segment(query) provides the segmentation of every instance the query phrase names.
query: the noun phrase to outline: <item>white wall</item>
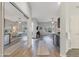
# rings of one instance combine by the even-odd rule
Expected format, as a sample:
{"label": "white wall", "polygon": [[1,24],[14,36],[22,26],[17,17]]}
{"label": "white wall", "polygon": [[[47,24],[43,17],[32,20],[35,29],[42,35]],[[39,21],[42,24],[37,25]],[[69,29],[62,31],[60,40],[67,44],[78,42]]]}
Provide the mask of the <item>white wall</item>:
{"label": "white wall", "polygon": [[32,31],[33,29],[32,33],[32,37],[35,38],[36,38],[36,35],[37,29],[36,29],[38,25],[38,23],[36,19],[32,19],[33,25]]}
{"label": "white wall", "polygon": [[16,2],[16,4],[28,17],[30,18],[25,20],[27,20],[27,34],[28,42],[28,46],[29,48],[32,44],[32,21],[31,14],[32,16],[31,11],[31,9],[28,2]]}
{"label": "white wall", "polygon": [[[22,22],[21,24],[22,28],[22,32],[24,32],[24,30],[26,34],[27,32],[27,22]],[[26,31],[25,29],[26,27]]]}
{"label": "white wall", "polygon": [[12,26],[14,23],[15,22],[5,19],[5,28],[3,29],[10,30],[11,30]]}
{"label": "white wall", "polygon": [[31,17],[32,13],[31,15],[31,10],[28,2],[26,2],[26,4],[28,7],[27,6],[28,10],[27,8],[28,11],[27,12],[29,13],[29,17],[28,15],[29,19],[27,19],[27,33],[28,43],[28,47],[29,49],[32,45],[32,15]]}
{"label": "white wall", "polygon": [[68,12],[69,10],[68,14],[69,12],[68,17],[69,15],[68,19],[71,21],[67,22],[71,25],[69,25],[70,33],[70,48],[77,48],[78,50],[79,46],[79,2],[73,2],[75,3],[70,3],[66,4],[70,7],[69,8]]}
{"label": "white wall", "polygon": [[72,3],[62,3],[60,9],[61,12],[59,13],[61,14],[60,19],[61,27],[60,25],[61,29],[61,33],[60,37],[61,35],[60,40],[60,51],[62,52],[60,52],[62,56],[65,56],[66,52],[70,49],[75,48],[79,48],[79,39],[78,41],[79,37],[79,34],[78,36],[79,32],[79,7],[78,9],[79,3],[74,3],[76,2]]}
{"label": "white wall", "polygon": [[[58,28],[57,22],[57,18],[53,20],[53,23],[52,21],[48,22],[39,22],[39,26],[43,28],[41,31],[42,36],[43,35],[52,34],[57,34],[58,30],[57,26]],[[52,32],[50,33],[49,34],[48,30],[50,27]]]}
{"label": "white wall", "polygon": [[52,32],[52,23],[50,22],[39,22],[39,26],[43,28],[40,30],[41,35],[47,35],[52,33],[53,32],[49,33],[48,30],[50,27]]}
{"label": "white wall", "polygon": [[65,55],[68,49],[67,47],[69,46],[67,46],[68,42],[67,43],[68,40],[68,36],[67,38],[69,30],[69,29],[68,25],[69,27],[68,20],[69,20],[68,15],[68,8],[67,3],[61,3],[60,8],[60,55],[63,56],[67,56]]}
{"label": "white wall", "polygon": [[3,19],[3,10],[2,12],[3,9],[2,2],[0,2],[0,56],[3,56],[3,31],[4,33],[3,28],[4,24]]}
{"label": "white wall", "polygon": [[13,30],[13,26],[16,26],[16,32],[23,32],[25,27],[27,28],[27,26],[26,22],[21,22],[20,24],[18,20],[18,22],[9,20],[7,19],[5,19],[5,30],[8,30],[9,32]]}

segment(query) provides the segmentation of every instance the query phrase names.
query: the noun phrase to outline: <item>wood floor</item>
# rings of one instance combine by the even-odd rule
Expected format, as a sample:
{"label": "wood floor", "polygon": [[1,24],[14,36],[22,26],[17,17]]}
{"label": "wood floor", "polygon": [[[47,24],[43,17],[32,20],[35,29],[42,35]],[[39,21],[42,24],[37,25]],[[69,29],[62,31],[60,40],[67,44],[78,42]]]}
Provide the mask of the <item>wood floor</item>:
{"label": "wood floor", "polygon": [[[4,52],[6,52],[6,53],[4,53],[4,55],[5,57],[59,57],[60,55],[59,49],[57,47],[53,45],[53,40],[52,40],[52,37],[49,36],[46,36],[39,39],[32,39],[32,47],[31,47],[29,49],[27,48],[27,42],[26,41],[27,41],[27,39],[26,36],[25,36],[21,39],[21,41],[18,41],[18,43],[16,43],[13,45],[13,47],[11,46],[11,47],[9,47],[10,48],[4,49],[5,51]],[[42,53],[45,52],[45,53]],[[14,51],[12,52],[12,51]],[[45,54],[45,53],[47,53]],[[42,51],[43,51],[43,52]],[[11,53],[10,52],[11,52]],[[42,55],[43,54],[43,55]]]}
{"label": "wood floor", "polygon": [[10,55],[8,56],[12,57],[32,57],[32,53],[31,49],[25,49],[21,48],[16,50]]}
{"label": "wood floor", "polygon": [[33,40],[32,45],[32,52],[33,50],[32,54],[33,52],[32,56],[37,57],[59,57],[60,56],[60,52],[58,48],[58,47],[53,44],[53,40],[52,36],[44,36],[44,37],[37,39],[33,39],[32,42]]}
{"label": "wood floor", "polygon": [[[15,43],[15,41],[13,42],[9,45],[5,46],[4,51],[4,56],[7,57],[31,57],[32,56],[32,52],[31,48],[27,48],[27,36],[23,36],[23,38],[19,38],[19,42],[17,39]],[[13,45],[12,46],[12,44],[13,44]]]}

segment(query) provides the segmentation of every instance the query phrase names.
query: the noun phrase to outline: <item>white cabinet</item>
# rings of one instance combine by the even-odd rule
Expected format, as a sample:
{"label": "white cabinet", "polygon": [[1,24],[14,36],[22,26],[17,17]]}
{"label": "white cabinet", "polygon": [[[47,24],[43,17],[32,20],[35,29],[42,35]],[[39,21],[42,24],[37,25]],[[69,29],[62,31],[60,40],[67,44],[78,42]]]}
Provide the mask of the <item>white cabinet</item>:
{"label": "white cabinet", "polygon": [[4,45],[10,44],[9,43],[9,35],[7,34],[8,35],[4,35]]}

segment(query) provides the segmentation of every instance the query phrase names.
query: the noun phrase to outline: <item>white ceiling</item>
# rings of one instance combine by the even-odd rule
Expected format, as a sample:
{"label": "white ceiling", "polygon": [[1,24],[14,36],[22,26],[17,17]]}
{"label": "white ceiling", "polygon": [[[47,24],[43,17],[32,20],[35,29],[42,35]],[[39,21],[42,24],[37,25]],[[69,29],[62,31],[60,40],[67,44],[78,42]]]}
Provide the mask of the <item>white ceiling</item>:
{"label": "white ceiling", "polygon": [[[32,17],[36,19],[40,22],[47,22],[53,20],[50,18],[54,18],[53,19],[58,16],[59,11],[58,13],[59,9],[59,7],[57,2],[29,2],[31,6],[32,10],[31,13],[32,11]],[[6,2],[5,5],[5,18],[13,21],[23,21],[21,22],[26,21],[28,20],[23,16],[24,15],[20,12],[13,6],[8,2]],[[22,19],[19,19],[20,18]]]}
{"label": "white ceiling", "polygon": [[57,17],[59,12],[58,13],[59,9],[59,6],[57,2],[30,2],[30,3],[32,10],[32,17],[34,18],[38,18],[36,19],[40,22],[47,22],[53,20],[51,18],[55,19],[53,18],[56,17]]}
{"label": "white ceiling", "polygon": [[5,19],[7,19],[13,21],[18,21],[22,22],[27,21],[27,20],[21,12],[19,11],[12,5],[8,2],[6,2],[5,5]]}

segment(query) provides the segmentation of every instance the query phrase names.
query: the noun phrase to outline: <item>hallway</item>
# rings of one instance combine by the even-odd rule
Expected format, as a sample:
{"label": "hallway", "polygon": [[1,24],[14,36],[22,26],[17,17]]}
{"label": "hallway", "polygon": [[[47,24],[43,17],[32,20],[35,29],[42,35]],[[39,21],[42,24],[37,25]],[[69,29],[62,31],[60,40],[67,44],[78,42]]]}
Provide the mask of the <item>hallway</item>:
{"label": "hallway", "polygon": [[0,28],[1,28],[0,31],[1,38],[0,42],[0,56],[9,57],[40,57],[52,57],[69,56],[67,57],[74,56],[79,56],[79,26],[79,3],[71,3],[55,2],[20,2],[5,2],[3,3],[4,2],[0,3],[0,8],[1,8],[0,12],[1,17],[0,24],[1,25]]}
{"label": "hallway", "polygon": [[[57,41],[57,37],[56,37],[60,31],[57,31],[61,28],[58,28],[59,11],[59,6],[57,2],[51,2],[47,3],[43,2],[44,3],[39,2],[35,3],[37,2],[21,3],[23,4],[19,3],[15,3],[9,2],[11,3],[5,3],[5,13],[4,26],[5,24],[4,29],[4,37],[5,35],[4,44],[5,42],[4,47],[4,56],[15,57],[27,57],[25,56],[29,57],[33,56],[36,57],[40,57],[38,56],[42,57],[46,56],[47,57],[59,57],[60,55],[60,49],[57,42],[59,39]],[[41,36],[39,37],[41,38],[35,39],[37,38],[36,35],[37,31],[39,31]],[[22,5],[24,7],[19,7]],[[11,8],[12,12],[8,10],[10,10]],[[38,26],[38,30],[36,29]],[[26,7],[28,8],[25,8]]]}
{"label": "hallway", "polygon": [[[36,57],[37,57],[41,56],[39,57],[45,57],[43,56],[50,57],[48,56],[53,57],[60,56],[60,50],[58,46],[60,43],[60,38],[56,37],[60,35],[61,34],[57,34],[60,33],[60,25],[59,20],[60,22],[59,9],[60,7],[58,3],[56,2],[52,2],[46,3],[48,2],[41,2],[43,3],[39,2],[35,3],[37,2],[32,2],[30,3],[32,10],[32,52],[33,50],[32,55]],[[39,37],[41,38],[38,38]]]}
{"label": "hallway", "polygon": [[53,39],[51,38],[54,38],[50,35],[46,35],[48,36],[44,36],[38,39],[32,39],[32,49],[33,53],[32,51],[33,56],[39,56],[37,57],[41,56],[39,57],[46,57],[44,56],[48,57],[46,56],[51,57],[59,57],[60,55],[59,48],[53,44]]}

